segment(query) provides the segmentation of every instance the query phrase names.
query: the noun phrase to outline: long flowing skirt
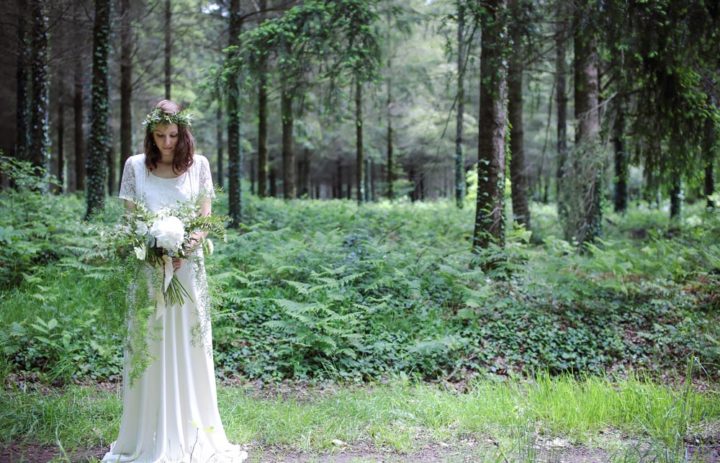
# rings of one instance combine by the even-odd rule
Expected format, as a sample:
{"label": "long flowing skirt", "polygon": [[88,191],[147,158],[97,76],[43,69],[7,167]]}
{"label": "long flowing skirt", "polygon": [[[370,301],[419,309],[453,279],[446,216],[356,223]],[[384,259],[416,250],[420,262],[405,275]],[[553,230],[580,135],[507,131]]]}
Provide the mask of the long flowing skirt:
{"label": "long flowing skirt", "polygon": [[126,351],[123,379],[123,412],[119,435],[102,461],[108,462],[163,463],[238,463],[247,459],[247,453],[228,441],[218,412],[210,326],[207,316],[207,287],[204,281],[204,268],[201,255],[199,263],[187,262],[175,273],[190,296],[182,307],[172,306],[152,315],[148,325],[149,329],[148,344],[149,364],[134,381],[130,381],[130,357]]}

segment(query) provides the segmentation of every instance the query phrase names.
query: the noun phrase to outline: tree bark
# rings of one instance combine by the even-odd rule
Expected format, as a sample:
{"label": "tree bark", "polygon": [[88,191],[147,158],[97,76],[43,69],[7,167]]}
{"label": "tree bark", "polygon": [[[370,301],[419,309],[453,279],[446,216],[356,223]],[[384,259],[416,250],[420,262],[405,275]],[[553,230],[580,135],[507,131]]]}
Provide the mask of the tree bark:
{"label": "tree bark", "polygon": [[120,98],[121,102],[120,115],[120,170],[121,172],[128,157],[134,154],[132,139],[132,62],[133,41],[131,21],[130,0],[120,0],[121,41],[120,76]]}
{"label": "tree bark", "polygon": [[171,33],[172,21],[172,15],[171,0],[165,0],[164,21],[164,75],[165,95],[165,99],[171,100],[171,93],[172,71],[171,63],[172,45],[172,37]]}
{"label": "tree bark", "polygon": [[284,85],[281,94],[282,141],[283,188],[283,195],[284,199],[296,199],[295,168],[295,159],[293,147],[293,127],[294,123],[293,116],[293,96],[290,89],[289,90]]}
{"label": "tree bark", "polygon": [[57,149],[57,173],[58,185],[54,190],[58,193],[62,193],[64,190],[65,178],[65,153],[64,149],[65,139],[65,106],[64,83],[64,72],[61,71],[58,81],[58,97],[57,118],[57,140],[58,144]]}
{"label": "tree bark", "polygon": [[91,121],[91,130],[87,163],[87,208],[86,217],[90,217],[104,208],[106,182],[107,178],[107,159],[109,151],[108,140],[108,63],[110,24],[110,0],[95,0],[95,16],[93,34],[93,55]]}
{"label": "tree bark", "polygon": [[456,206],[463,209],[465,193],[465,175],[464,164],[463,141],[464,103],[465,98],[464,91],[465,65],[464,43],[465,17],[465,0],[457,0],[457,77],[457,103],[456,126],[455,149],[455,194]]}
{"label": "tree bark", "polygon": [[362,204],[365,200],[365,166],[363,144],[363,126],[362,103],[362,82],[356,75],[355,82],[355,114],[356,136],[356,177],[357,199],[358,204]]}
{"label": "tree bark", "polygon": [[80,52],[76,57],[74,73],[74,95],[73,102],[74,124],[74,147],[75,169],[75,191],[85,192],[85,140],[83,127],[84,121],[83,86],[83,75],[84,77],[82,58]]}
{"label": "tree bark", "polygon": [[599,88],[599,62],[596,44],[595,31],[589,27],[582,27],[583,21],[592,8],[590,0],[584,0],[575,8],[574,49],[575,117],[577,122],[576,139],[576,167],[587,172],[581,180],[584,186],[572,194],[580,194],[582,199],[578,213],[581,219],[575,226],[574,235],[580,245],[593,241],[600,235],[601,219],[600,197],[601,185],[601,164],[595,158],[596,154],[594,150],[599,140],[600,126],[598,106]]}
{"label": "tree bark", "polygon": [[15,157],[20,160],[29,160],[29,139],[29,99],[30,85],[28,73],[28,69],[31,59],[30,53],[31,47],[28,46],[27,27],[27,0],[17,0],[18,20],[17,40],[18,44],[16,76],[16,117],[17,123],[15,153]]}
{"label": "tree bark", "polygon": [[619,104],[613,126],[613,138],[615,173],[614,206],[614,211],[618,213],[624,213],[627,209],[628,200],[627,195],[628,165],[628,156],[625,147],[624,130],[625,120],[624,105]]}
{"label": "tree bark", "polygon": [[[523,225],[526,229],[530,229],[530,214],[528,200],[527,172],[525,160],[524,145],[523,106],[523,68],[522,33],[518,26],[514,25],[511,29],[511,37],[514,45],[510,56],[508,74],[508,91],[509,95],[508,112],[511,129],[510,140],[510,149],[511,157],[510,162],[511,192],[512,208],[515,221]],[[510,0],[510,8],[515,12],[521,8],[517,0]]]}
{"label": "tree bark", "polygon": [[[258,95],[258,195],[261,197],[267,197],[267,191],[268,159],[267,144],[267,106],[268,102],[267,95],[267,56],[261,52],[259,68]],[[267,10],[267,0],[261,0],[260,7],[262,11]]]}
{"label": "tree bark", "polygon": [[30,137],[30,160],[35,166],[48,168],[50,142],[49,135],[49,88],[48,65],[48,30],[47,5],[45,0],[31,0],[31,12],[33,20],[32,35],[31,69],[32,81],[32,93],[30,117],[31,126]]}
{"label": "tree bark", "polygon": [[504,248],[505,221],[504,216],[505,148],[507,80],[507,67],[503,56],[507,48],[507,30],[505,22],[506,0],[490,0],[482,2],[485,11],[481,18],[482,42],[481,51],[480,100],[478,154],[478,185],[475,226],[473,236],[473,249],[486,248],[492,243]]}
{"label": "tree bark", "polygon": [[[228,79],[227,100],[228,132],[228,190],[229,214],[231,221],[230,227],[237,228],[242,219],[241,177],[242,163],[242,155],[240,145],[239,85],[237,76],[232,76]],[[229,46],[239,46],[239,35],[241,31],[242,21],[240,14],[240,0],[231,0],[230,7]]]}
{"label": "tree bark", "polygon": [[560,217],[564,217],[566,213],[561,194],[565,164],[567,161],[567,102],[568,100],[566,88],[566,45],[567,23],[566,11],[563,7],[566,3],[562,0],[557,0],[557,9],[556,16],[557,26],[555,32],[556,58],[555,62],[556,74],[557,136],[557,159],[556,182],[556,196],[558,203],[558,210]]}
{"label": "tree bark", "polygon": [[715,193],[714,168],[716,153],[716,131],[712,119],[708,118],[705,120],[704,149],[704,194],[706,198],[706,207],[711,208],[715,208],[716,205],[711,196]]}
{"label": "tree bark", "polygon": [[216,134],[217,156],[217,183],[220,189],[224,188],[224,157],[223,148],[224,144],[223,137],[223,118],[222,107],[223,103],[219,88],[216,93],[216,101],[217,105],[216,110]]}
{"label": "tree bark", "polygon": [[677,173],[673,175],[670,192],[670,216],[671,220],[679,220],[681,213],[681,190],[682,192],[681,176]]}

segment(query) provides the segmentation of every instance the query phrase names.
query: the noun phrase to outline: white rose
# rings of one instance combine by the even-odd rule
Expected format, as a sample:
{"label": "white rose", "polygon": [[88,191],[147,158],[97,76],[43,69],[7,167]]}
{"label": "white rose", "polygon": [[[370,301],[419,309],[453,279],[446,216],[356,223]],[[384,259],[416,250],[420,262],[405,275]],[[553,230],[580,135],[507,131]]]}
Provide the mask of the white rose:
{"label": "white rose", "polygon": [[166,217],[163,217],[155,221],[150,229],[150,233],[156,240],[156,246],[171,251],[178,251],[183,243],[184,237],[184,227],[182,222],[177,217],[170,216]]}

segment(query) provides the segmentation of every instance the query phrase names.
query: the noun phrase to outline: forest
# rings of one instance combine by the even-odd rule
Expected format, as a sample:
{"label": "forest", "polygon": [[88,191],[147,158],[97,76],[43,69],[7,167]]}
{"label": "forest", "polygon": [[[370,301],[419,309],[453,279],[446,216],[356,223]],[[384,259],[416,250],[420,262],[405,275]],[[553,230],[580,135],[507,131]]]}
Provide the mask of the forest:
{"label": "forest", "polygon": [[720,146],[720,1],[706,0],[17,0],[1,2],[0,109],[0,378],[0,461],[100,461],[119,430],[124,358],[132,309],[128,290],[138,269],[117,248],[117,230],[130,220],[118,195],[127,159],[143,151],[149,114],[160,100],[176,100],[187,112],[198,152],[208,159],[216,192],[212,213],[224,223],[205,262],[212,305],[212,352],[220,412],[228,437],[250,453],[249,461],[548,462],[711,462],[720,460],[720,197],[715,185]]}

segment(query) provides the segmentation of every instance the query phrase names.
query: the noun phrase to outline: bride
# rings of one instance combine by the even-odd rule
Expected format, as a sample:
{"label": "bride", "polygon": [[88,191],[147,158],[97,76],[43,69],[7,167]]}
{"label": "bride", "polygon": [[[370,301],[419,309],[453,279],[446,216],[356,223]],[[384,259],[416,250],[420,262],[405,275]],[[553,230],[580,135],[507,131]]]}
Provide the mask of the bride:
{"label": "bride", "polygon": [[[207,289],[201,243],[205,236],[201,231],[190,236],[189,259],[173,258],[172,265],[178,279],[187,292],[182,306],[165,306],[160,301],[147,324],[147,363],[137,377],[131,374],[131,354],[125,351],[123,382],[123,413],[118,437],[102,461],[111,462],[163,463],[167,462],[230,463],[243,462],[248,454],[229,442],[222,425],[217,405]],[[125,163],[119,196],[130,211],[141,204],[152,213],[190,203],[197,204],[199,214],[209,215],[214,192],[208,160],[194,152],[194,139],[189,129],[190,119],[175,102],[163,99],[145,119],[145,153],[132,156]]]}

